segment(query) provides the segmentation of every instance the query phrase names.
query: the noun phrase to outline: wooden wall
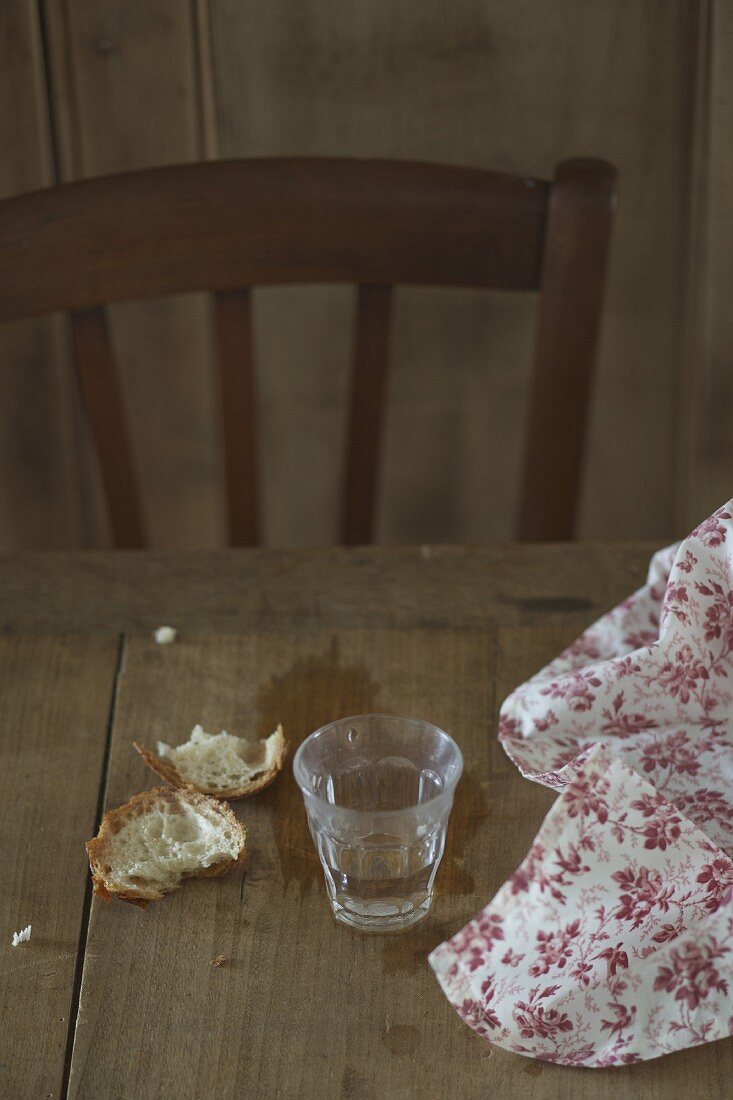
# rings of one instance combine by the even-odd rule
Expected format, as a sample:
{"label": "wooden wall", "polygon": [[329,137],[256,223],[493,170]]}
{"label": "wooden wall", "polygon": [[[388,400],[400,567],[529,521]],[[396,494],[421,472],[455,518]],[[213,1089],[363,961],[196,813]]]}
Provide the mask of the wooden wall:
{"label": "wooden wall", "polygon": [[[419,158],[549,175],[556,161],[570,155],[603,156],[619,166],[621,188],[582,513],[582,536],[674,538],[698,515],[730,495],[733,436],[731,261],[733,142],[733,14],[722,0],[390,0],[5,0],[0,7],[0,187],[2,195],[105,172],[207,157],[306,154]],[[531,296],[411,289],[398,291],[380,534],[383,541],[480,541],[508,536],[513,506],[533,315]],[[321,544],[334,539],[352,296],[344,287],[258,291],[257,310],[267,542],[277,545]],[[195,297],[114,307],[114,330],[143,479],[149,526],[156,546],[216,546],[223,538],[217,405],[207,301]],[[107,536],[94,463],[80,413],[64,322],[59,318],[5,330],[0,348],[0,547],[103,545]]]}
{"label": "wooden wall", "polygon": [[694,453],[692,494],[700,510],[707,511],[733,495],[733,100],[733,3],[721,0],[714,6],[708,58],[709,87],[708,91],[709,117],[701,191],[702,213],[702,232],[700,269],[700,292],[697,355],[692,367],[700,374],[696,392]]}

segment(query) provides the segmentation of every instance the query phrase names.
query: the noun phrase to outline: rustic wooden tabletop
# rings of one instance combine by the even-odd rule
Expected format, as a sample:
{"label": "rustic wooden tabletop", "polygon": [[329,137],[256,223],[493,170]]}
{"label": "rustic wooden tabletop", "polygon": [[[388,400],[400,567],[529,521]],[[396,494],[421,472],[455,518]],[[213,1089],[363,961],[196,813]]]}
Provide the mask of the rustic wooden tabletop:
{"label": "rustic wooden tabletop", "polygon": [[[591,544],[577,546],[224,552],[193,554],[25,554],[0,560],[0,812],[2,816],[0,991],[0,1094],[5,1097],[163,1098],[220,1096],[329,1098],[474,1097],[722,1097],[733,1076],[733,1043],[718,1043],[636,1066],[603,1070],[566,1069],[507,1054],[475,1036],[450,1009],[425,959],[429,951],[482,907],[522,859],[553,797],[550,791],[522,779],[494,740],[500,699],[590,622],[642,582],[651,545]],[[422,924],[398,937],[362,937],[334,923],[290,768],[264,794],[236,806],[250,833],[248,867],[222,879],[193,881],[147,910],[91,899],[83,842],[94,834],[103,810],[156,783],[132,748],[132,740],[185,740],[196,721],[208,728],[264,737],[281,721],[292,744],[329,719],[370,709],[415,714],[447,728],[461,744],[467,767],[458,791],[433,911]],[[179,628],[177,643],[160,648],[150,633],[164,623]],[[32,922],[31,943],[13,949],[10,935]],[[221,953],[227,960],[219,969],[209,965]]]}

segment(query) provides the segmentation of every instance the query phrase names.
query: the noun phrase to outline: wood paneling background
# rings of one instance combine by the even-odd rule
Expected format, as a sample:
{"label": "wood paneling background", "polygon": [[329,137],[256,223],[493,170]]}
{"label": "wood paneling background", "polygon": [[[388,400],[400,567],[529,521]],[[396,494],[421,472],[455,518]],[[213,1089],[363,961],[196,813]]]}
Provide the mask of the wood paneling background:
{"label": "wood paneling background", "polygon": [[[0,128],[2,194],[106,172],[205,157],[298,154],[406,157],[549,175],[559,158],[581,154],[610,158],[620,169],[621,191],[603,333],[581,524],[582,536],[669,538],[730,494],[733,447],[733,331],[730,321],[733,122],[733,14],[724,0],[546,0],[370,0],[15,0],[5,0],[0,12]],[[508,536],[514,500],[533,315],[533,298],[476,292],[405,289],[398,291],[380,531],[382,541],[481,541]],[[281,288],[256,293],[267,542],[278,545],[324,544],[335,537],[353,294],[345,288]],[[156,546],[217,546],[223,538],[217,403],[208,303],[195,297],[114,307],[114,327],[145,492],[149,528]],[[0,547],[102,545],[107,537],[93,457],[86,442],[63,320],[7,329],[0,345]]]}
{"label": "wood paneling background", "polygon": [[[60,323],[45,319],[5,327],[0,330],[0,547],[10,549],[23,546],[33,548],[74,546],[82,536],[83,517],[79,489],[82,470],[79,450],[80,426],[77,422],[75,385]],[[49,124],[42,35],[36,5],[30,0],[10,0],[0,5],[0,196],[47,187],[57,181],[51,128]]]}
{"label": "wood paneling background", "polygon": [[695,459],[693,466],[696,476],[693,492],[703,510],[708,510],[732,495],[733,471],[733,5],[728,0],[719,0],[714,7],[709,55],[709,121],[702,200],[703,204],[702,283],[698,369],[700,373],[699,398],[696,412]]}
{"label": "wood paneling background", "polygon": [[[66,180],[201,158],[205,149],[201,109],[197,22],[188,0],[127,0],[113,3],[96,0],[71,0],[63,4],[48,0],[45,7],[49,52],[50,96],[56,131],[61,180]],[[224,538],[217,443],[215,398],[207,304],[201,296],[117,305],[109,312],[129,408],[133,442],[141,474],[148,532],[153,544],[160,547],[220,545]],[[92,537],[98,540],[103,530],[99,490],[97,486],[89,507],[97,522]]]}

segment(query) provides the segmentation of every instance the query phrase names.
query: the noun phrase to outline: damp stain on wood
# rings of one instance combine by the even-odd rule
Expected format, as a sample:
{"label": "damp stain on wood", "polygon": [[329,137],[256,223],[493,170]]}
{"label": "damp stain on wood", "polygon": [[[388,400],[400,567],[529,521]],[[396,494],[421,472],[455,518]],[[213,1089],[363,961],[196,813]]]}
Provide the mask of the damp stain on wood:
{"label": "damp stain on wood", "polygon": [[396,1024],[385,1029],[381,1037],[382,1042],[392,1054],[401,1055],[413,1055],[420,1047],[420,1032],[416,1026],[401,1024]]}
{"label": "damp stain on wood", "polygon": [[[289,743],[290,759],[302,740],[322,725],[349,714],[364,713],[378,709],[379,686],[363,664],[343,659],[339,639],[334,636],[324,651],[299,658],[284,673],[272,676],[260,690],[256,700],[259,736],[264,737],[281,721]],[[280,860],[284,891],[295,882],[302,897],[315,882],[321,888],[322,871],[310,836],[301,796],[290,769],[287,765],[281,776],[261,797],[269,803],[275,840]]]}

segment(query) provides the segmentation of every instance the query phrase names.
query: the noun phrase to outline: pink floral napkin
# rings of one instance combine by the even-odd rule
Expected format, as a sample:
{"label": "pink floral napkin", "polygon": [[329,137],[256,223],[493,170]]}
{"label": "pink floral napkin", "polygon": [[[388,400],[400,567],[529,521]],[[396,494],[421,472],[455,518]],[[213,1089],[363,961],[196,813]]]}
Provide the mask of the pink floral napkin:
{"label": "pink floral napkin", "polygon": [[462,1018],[482,1036],[507,1049],[556,1063],[596,1067],[635,1062],[733,1034],[733,501],[713,514],[679,545],[660,552],[651,560],[647,584],[582,635],[568,650],[508,697],[501,710],[499,738],[524,776],[561,791],[523,863],[481,914],[430,955],[430,962],[444,991]]}

